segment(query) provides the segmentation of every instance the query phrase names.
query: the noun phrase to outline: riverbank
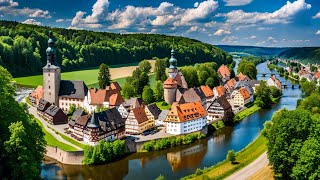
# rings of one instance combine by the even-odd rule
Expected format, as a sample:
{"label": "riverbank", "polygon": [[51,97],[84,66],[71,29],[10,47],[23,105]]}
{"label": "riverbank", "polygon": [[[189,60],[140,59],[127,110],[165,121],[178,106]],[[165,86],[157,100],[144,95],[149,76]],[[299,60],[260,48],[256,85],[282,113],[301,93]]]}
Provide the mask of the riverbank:
{"label": "riverbank", "polygon": [[267,139],[261,135],[259,135],[257,139],[242,150],[241,151],[236,153],[236,162],[238,163],[233,164],[232,165],[230,161],[226,160],[225,160],[211,167],[202,169],[202,170],[198,169],[195,174],[184,177],[182,180],[189,179],[203,179],[207,178],[216,179],[222,179],[243,168],[252,162],[265,152],[266,152],[267,148]]}

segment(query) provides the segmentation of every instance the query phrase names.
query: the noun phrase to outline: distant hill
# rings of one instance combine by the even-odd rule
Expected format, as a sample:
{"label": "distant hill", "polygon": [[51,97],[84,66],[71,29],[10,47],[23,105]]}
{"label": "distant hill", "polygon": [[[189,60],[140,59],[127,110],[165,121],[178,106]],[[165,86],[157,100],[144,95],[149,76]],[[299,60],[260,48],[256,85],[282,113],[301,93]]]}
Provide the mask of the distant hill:
{"label": "distant hill", "polygon": [[30,25],[9,21],[0,21],[0,64],[9,70],[15,77],[20,76],[27,76],[42,73],[42,68],[46,62],[46,52],[49,30],[53,31],[55,38],[57,50],[56,56],[57,61],[62,67],[62,71],[69,71],[77,69],[86,69],[90,67],[96,67],[103,63],[110,65],[126,64],[139,62],[145,59],[151,59],[155,57],[162,58],[170,58],[170,54],[173,38],[175,43],[176,56],[179,66],[210,61],[215,62],[219,65],[222,64],[229,64],[233,61],[231,55],[220,49],[212,45],[195,40],[183,37],[178,37],[156,34],[120,34],[104,32],[97,32],[82,30],[77,30]]}
{"label": "distant hill", "polygon": [[223,45],[218,45],[216,46],[230,53],[235,52],[238,54],[241,53],[246,53],[243,55],[250,54],[256,56],[277,56],[283,51],[289,49],[287,48],[282,48],[268,47],[264,47],[246,46],[241,46]]}
{"label": "distant hill", "polygon": [[284,51],[279,54],[279,57],[290,59],[295,59],[308,63],[308,62],[313,63],[320,63],[320,48],[318,47],[303,47],[301,48],[292,48]]}

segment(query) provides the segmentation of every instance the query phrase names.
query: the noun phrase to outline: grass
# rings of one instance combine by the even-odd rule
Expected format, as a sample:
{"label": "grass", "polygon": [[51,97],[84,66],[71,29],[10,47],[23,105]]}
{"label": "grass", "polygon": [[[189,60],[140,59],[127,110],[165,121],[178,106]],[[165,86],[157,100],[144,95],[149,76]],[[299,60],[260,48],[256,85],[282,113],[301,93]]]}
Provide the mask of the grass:
{"label": "grass", "polygon": [[207,178],[214,179],[222,179],[228,176],[246,166],[252,162],[256,159],[267,150],[267,140],[264,136],[260,135],[255,141],[250,144],[245,148],[236,154],[236,162],[239,164],[231,164],[231,162],[227,160],[225,160],[211,167],[201,170],[201,175],[197,175],[195,174],[182,178],[183,179],[203,179]]}
{"label": "grass", "polygon": [[273,180],[274,178],[274,173],[271,166],[265,166],[264,168],[252,175],[249,179],[250,180]]}
{"label": "grass", "polygon": [[67,136],[63,134],[58,132],[59,135],[65,140],[71,143],[71,144],[75,144],[74,145],[79,147],[83,149],[84,149],[85,145]]}
{"label": "grass", "polygon": [[157,107],[161,110],[168,110],[172,107],[171,106],[170,104],[164,105],[163,106],[164,101],[160,101],[162,102],[156,102]]}
{"label": "grass", "polygon": [[234,121],[240,121],[246,117],[261,109],[262,108],[258,106],[254,104],[254,105],[242,111],[237,114],[236,115],[234,119],[236,120]]}
{"label": "grass", "polygon": [[46,131],[44,127],[41,122],[37,119],[35,118],[37,122],[41,127],[45,135],[45,139],[46,141],[48,146],[57,147],[60,149],[64,150],[65,151],[77,151],[77,149],[71,146],[61,142],[56,139],[53,135]]}
{"label": "grass", "polygon": [[211,124],[213,125],[211,126],[215,127],[216,130],[220,129],[224,127],[225,127],[225,125],[223,121],[224,120],[220,120]]}

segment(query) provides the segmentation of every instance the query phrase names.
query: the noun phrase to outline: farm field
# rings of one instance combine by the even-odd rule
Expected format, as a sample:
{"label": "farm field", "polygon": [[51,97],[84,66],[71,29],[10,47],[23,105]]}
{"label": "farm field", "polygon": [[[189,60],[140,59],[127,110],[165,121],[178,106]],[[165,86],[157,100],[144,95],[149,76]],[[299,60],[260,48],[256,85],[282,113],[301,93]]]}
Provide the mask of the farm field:
{"label": "farm field", "polygon": [[[86,84],[89,87],[93,87],[97,86],[98,80],[97,81],[98,77],[99,69],[98,67],[94,69],[76,71],[61,73],[61,76],[62,80],[83,80]],[[133,70],[137,68],[139,66],[137,65],[127,64],[127,66],[123,64],[123,67],[110,67],[111,78],[115,81],[122,85],[125,83],[125,78],[132,75]],[[41,75],[34,75],[36,76],[32,76],[15,78],[14,79],[18,85],[35,88],[36,87],[43,84],[43,76]],[[153,72],[153,71],[155,64],[155,60],[149,60],[150,64],[151,63],[152,67],[151,71]],[[150,75],[150,78],[152,78],[152,75]],[[151,82],[150,80],[151,84],[152,86],[152,80]]]}

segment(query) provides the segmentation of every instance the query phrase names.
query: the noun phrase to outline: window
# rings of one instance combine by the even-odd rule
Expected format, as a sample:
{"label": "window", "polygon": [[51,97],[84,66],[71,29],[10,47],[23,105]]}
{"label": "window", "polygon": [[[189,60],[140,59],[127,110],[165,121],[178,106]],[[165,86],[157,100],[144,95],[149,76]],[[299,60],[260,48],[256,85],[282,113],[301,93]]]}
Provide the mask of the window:
{"label": "window", "polygon": [[49,88],[50,90],[50,85]]}

